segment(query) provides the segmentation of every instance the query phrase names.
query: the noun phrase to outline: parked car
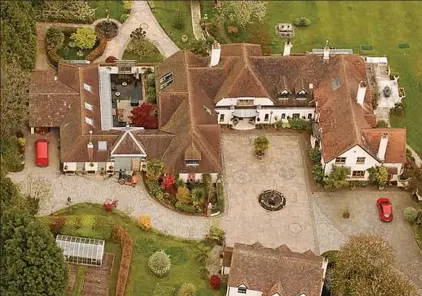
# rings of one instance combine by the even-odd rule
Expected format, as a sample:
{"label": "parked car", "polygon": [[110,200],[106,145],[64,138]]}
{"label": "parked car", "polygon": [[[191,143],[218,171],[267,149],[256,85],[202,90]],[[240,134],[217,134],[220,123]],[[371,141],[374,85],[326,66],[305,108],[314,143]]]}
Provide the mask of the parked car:
{"label": "parked car", "polygon": [[35,141],[35,162],[37,166],[42,167],[47,167],[49,164],[49,142],[45,139],[39,139]]}
{"label": "parked car", "polygon": [[377,206],[380,220],[386,222],[390,222],[393,220],[393,216],[392,205],[389,199],[384,197],[382,197],[377,200]]}

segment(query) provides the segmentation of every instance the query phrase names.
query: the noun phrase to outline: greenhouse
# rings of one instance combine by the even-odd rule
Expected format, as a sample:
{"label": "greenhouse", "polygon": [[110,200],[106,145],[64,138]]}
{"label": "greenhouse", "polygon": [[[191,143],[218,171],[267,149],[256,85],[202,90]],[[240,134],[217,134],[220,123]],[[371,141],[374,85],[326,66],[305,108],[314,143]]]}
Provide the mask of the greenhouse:
{"label": "greenhouse", "polygon": [[101,266],[103,258],[105,241],[101,240],[78,237],[69,236],[65,235],[58,235],[56,238],[56,244],[63,249],[64,253],[65,260],[70,263],[77,264],[93,266]]}

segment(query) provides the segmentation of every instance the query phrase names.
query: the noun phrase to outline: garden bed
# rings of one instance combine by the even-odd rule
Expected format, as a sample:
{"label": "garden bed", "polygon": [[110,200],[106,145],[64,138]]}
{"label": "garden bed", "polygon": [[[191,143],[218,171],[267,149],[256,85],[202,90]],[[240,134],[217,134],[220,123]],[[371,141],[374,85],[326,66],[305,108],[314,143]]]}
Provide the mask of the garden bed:
{"label": "garden bed", "polygon": [[[199,271],[203,271],[205,266],[200,259],[201,250],[210,250],[212,246],[202,241],[193,241],[181,239],[159,233],[153,230],[149,231],[144,231],[133,221],[128,216],[117,210],[113,210],[113,213],[106,213],[101,205],[85,204],[77,204],[59,211],[53,215],[80,217],[84,221],[92,221],[93,218],[100,216],[110,218],[116,224],[120,225],[125,228],[133,239],[134,245],[129,277],[126,287],[125,296],[144,295],[153,295],[157,285],[163,284],[166,286],[174,287],[176,292],[184,282],[193,283],[200,293],[195,295],[207,295],[212,296],[225,295],[225,286],[218,290],[210,290],[207,277],[202,277]],[[162,278],[158,278],[152,275],[146,266],[148,258],[154,252],[162,249],[171,256],[172,264],[171,269],[168,275]],[[120,252],[118,248],[119,244],[110,239],[105,244],[106,252],[112,252],[116,255],[114,266],[118,267],[120,262],[118,256]],[[110,293],[111,296],[117,278],[117,273],[113,267],[109,283]],[[46,223],[52,218],[50,216],[40,218]],[[85,220],[84,217],[90,217]]]}
{"label": "garden bed", "polygon": [[[92,49],[80,50],[79,48],[70,46],[69,45],[70,42],[72,46],[72,42],[70,38],[71,34],[70,32],[69,34],[65,34],[65,39],[63,45],[63,47],[56,52],[64,59],[67,60],[85,60],[85,59],[99,44],[98,40]],[[83,55],[79,56],[78,56],[77,52],[81,51]],[[75,31],[76,33],[76,29],[75,27]]]}
{"label": "garden bed", "polygon": [[145,41],[142,41],[144,48],[145,52],[146,53],[141,56],[132,51],[129,50],[130,46],[130,43],[128,46],[125,51],[123,55],[123,60],[135,60],[139,63],[154,63],[161,62],[164,58],[162,54],[160,52],[155,45],[148,41],[144,40]]}

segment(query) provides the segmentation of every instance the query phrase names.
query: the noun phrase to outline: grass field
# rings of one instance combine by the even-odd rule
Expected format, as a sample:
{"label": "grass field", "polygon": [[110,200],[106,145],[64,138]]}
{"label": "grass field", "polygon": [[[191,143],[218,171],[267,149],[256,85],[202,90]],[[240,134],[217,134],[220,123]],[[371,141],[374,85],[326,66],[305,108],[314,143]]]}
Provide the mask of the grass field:
{"label": "grass field", "polygon": [[93,0],[89,1],[89,3],[92,8],[96,9],[95,14],[96,19],[105,18],[106,18],[109,13],[109,17],[117,20],[120,21],[121,15],[130,12],[126,12],[123,6],[123,2],[121,0],[107,1],[98,1]]}
{"label": "grass field", "polygon": [[[191,17],[190,6],[190,1],[149,1],[154,3],[155,7],[152,11],[157,20],[161,26],[167,34],[174,42],[178,47],[182,49],[186,49],[190,48],[190,43],[195,40],[193,33]],[[180,30],[176,29],[174,25],[177,13],[179,9],[184,21],[184,28]],[[182,35],[188,35],[188,42],[184,43],[180,40]]]}
{"label": "grass field", "polygon": [[155,46],[151,43],[147,41],[142,41],[145,45],[147,52],[148,53],[143,56],[138,56],[137,54],[130,52],[126,50],[125,51],[123,55],[123,60],[136,60],[140,63],[159,62],[163,60],[163,56]]}
{"label": "grass field", "polygon": [[[282,53],[284,41],[275,35],[274,28],[277,23],[291,23],[295,17],[305,16],[311,20],[311,25],[303,29],[296,29],[296,35],[292,40],[293,45],[292,52],[297,53],[309,51],[313,48],[320,48],[324,46],[325,40],[329,40],[331,46],[338,48],[352,48],[355,53],[366,55],[376,55],[387,56],[393,71],[399,73],[400,79],[400,85],[405,87],[407,96],[404,102],[407,106],[405,117],[392,117],[391,122],[394,127],[408,127],[407,142],[416,150],[418,154],[422,156],[422,133],[420,129],[422,125],[422,10],[422,2],[414,1],[268,1],[267,14],[266,20],[273,35],[272,49],[273,53]],[[210,13],[212,2],[203,2],[203,13]],[[373,51],[361,50],[361,45],[373,45]],[[410,48],[402,49],[397,46],[408,42]]]}
{"label": "grass field", "polygon": [[[154,291],[159,284],[165,287],[172,287],[177,291],[184,282],[189,282],[195,285],[197,292],[195,296],[214,296],[225,295],[225,291],[222,287],[219,291],[211,290],[206,279],[201,278],[199,271],[204,265],[196,260],[196,252],[199,244],[204,244],[197,241],[188,241],[168,236],[152,231],[147,232],[143,231],[127,216],[117,211],[112,214],[106,214],[101,205],[83,204],[79,204],[59,211],[58,214],[66,217],[66,225],[63,229],[62,233],[66,234],[70,226],[77,217],[82,217],[83,225],[80,230],[79,235],[88,237],[95,234],[92,229],[88,224],[92,224],[96,217],[105,215],[112,218],[116,224],[119,224],[126,228],[133,239],[134,243],[133,255],[131,264],[130,273],[125,294],[126,296],[145,295],[154,295]],[[169,255],[172,261],[172,266],[169,274],[163,278],[158,278],[152,275],[147,266],[147,261],[150,255],[154,252],[162,249]],[[105,251],[115,253],[115,258],[114,265],[109,285],[109,295],[114,295],[121,256],[121,251],[120,244],[111,240],[106,242]],[[48,223],[49,216],[40,218],[44,223]]]}

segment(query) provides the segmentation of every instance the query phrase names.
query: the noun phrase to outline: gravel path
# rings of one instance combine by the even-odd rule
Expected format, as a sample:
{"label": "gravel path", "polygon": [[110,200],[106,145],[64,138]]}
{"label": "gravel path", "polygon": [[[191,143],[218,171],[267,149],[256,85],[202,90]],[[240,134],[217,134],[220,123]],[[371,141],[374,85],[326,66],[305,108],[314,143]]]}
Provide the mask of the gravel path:
{"label": "gravel path", "polygon": [[107,46],[102,56],[97,60],[104,60],[109,56],[113,56],[119,59],[122,58],[125,48],[130,43],[130,33],[141,25],[146,29],[146,38],[155,45],[164,56],[168,57],[176,53],[179,49],[163,30],[154,16],[147,2],[148,1],[133,1],[131,12],[129,18],[124,22],[120,28],[119,34],[115,38],[108,42]]}
{"label": "gravel path", "polygon": [[47,215],[66,206],[67,197],[71,197],[73,204],[84,202],[98,203],[102,204],[108,198],[118,200],[118,209],[123,211],[132,217],[137,218],[142,215],[150,215],[153,227],[164,233],[188,239],[199,239],[204,238],[210,226],[211,218],[191,216],[184,215],[171,211],[150,198],[142,182],[134,188],[130,186],[119,185],[115,177],[107,180],[91,179],[80,176],[65,176],[58,173],[50,172],[40,172],[41,169],[34,168],[31,170],[25,170],[19,173],[10,174],[10,177],[17,182],[26,182],[29,175],[35,175],[43,179],[51,188],[51,198],[41,202],[40,215]]}

